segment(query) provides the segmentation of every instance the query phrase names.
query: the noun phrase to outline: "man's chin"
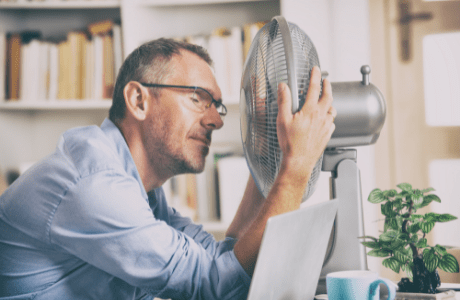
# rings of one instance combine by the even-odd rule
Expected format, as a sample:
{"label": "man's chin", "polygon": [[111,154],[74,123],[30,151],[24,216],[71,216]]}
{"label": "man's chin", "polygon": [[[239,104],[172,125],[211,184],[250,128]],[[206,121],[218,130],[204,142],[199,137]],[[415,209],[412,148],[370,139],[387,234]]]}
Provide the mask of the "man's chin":
{"label": "man's chin", "polygon": [[198,157],[189,162],[188,165],[189,173],[197,173],[195,174],[201,173],[204,171],[205,167],[205,160],[206,156],[204,155],[199,157]]}

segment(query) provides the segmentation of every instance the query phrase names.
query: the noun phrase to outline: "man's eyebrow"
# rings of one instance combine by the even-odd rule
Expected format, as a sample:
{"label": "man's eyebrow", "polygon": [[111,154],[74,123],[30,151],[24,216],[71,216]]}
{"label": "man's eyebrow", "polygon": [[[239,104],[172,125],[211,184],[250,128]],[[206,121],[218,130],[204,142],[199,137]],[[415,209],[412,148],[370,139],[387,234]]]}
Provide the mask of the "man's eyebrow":
{"label": "man's eyebrow", "polygon": [[208,88],[200,87],[200,88],[210,94],[212,98],[216,101],[221,103],[223,102],[222,98],[216,99],[212,93]]}

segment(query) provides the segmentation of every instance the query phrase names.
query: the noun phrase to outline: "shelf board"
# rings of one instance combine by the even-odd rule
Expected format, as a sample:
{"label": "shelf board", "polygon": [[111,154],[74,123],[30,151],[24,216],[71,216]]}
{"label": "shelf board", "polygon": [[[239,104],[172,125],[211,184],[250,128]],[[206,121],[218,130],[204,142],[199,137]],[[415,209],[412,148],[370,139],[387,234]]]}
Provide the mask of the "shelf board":
{"label": "shelf board", "polygon": [[44,101],[31,102],[19,101],[10,101],[0,102],[0,110],[32,111],[44,110],[88,110],[109,109],[112,103],[111,99],[106,99],[102,100],[66,100]]}
{"label": "shelf board", "polygon": [[104,0],[94,1],[77,0],[73,1],[38,1],[32,2],[28,1],[8,2],[0,2],[0,9],[82,9],[105,8],[117,8],[121,6],[120,0]]}
{"label": "shelf board", "polygon": [[244,2],[269,2],[274,0],[142,0],[139,2],[141,5],[148,6],[171,6],[196,5],[217,4],[235,3]]}

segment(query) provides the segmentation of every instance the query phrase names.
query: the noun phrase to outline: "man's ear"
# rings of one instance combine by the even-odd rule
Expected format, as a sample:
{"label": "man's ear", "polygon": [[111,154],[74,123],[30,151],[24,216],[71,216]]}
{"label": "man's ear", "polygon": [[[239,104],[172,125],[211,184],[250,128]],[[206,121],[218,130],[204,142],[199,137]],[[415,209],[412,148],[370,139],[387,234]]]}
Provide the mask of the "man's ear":
{"label": "man's ear", "polygon": [[126,113],[131,115],[136,119],[140,121],[144,120],[146,118],[149,101],[149,93],[148,89],[143,86],[139,83],[135,81],[131,81],[125,85],[123,92],[126,106]]}

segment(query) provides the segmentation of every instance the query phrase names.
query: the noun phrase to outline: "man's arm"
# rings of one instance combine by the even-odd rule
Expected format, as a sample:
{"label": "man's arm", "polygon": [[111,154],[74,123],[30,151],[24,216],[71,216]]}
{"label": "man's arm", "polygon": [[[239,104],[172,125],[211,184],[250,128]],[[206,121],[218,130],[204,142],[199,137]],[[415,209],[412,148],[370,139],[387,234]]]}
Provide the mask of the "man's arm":
{"label": "man's arm", "polygon": [[251,224],[258,214],[263,204],[265,199],[258,189],[251,175],[250,174],[247,184],[243,197],[234,218],[227,231],[226,234],[227,237],[232,237],[237,239],[241,238],[243,234]]}
{"label": "man's arm", "polygon": [[332,93],[330,83],[326,78],[323,82],[323,93],[320,99],[321,85],[321,74],[319,68],[315,67],[312,71],[310,86],[306,98],[306,102],[300,111],[293,115],[291,111],[291,95],[288,86],[283,83],[278,86],[278,103],[279,109],[277,121],[277,127],[278,141],[283,154],[283,158],[279,173],[265,201],[258,192],[252,179],[249,180],[245,195],[227,235],[235,236],[239,238],[234,248],[235,255],[248,274],[252,275],[255,265],[266,223],[270,217],[298,209],[312,171],[317,161],[324,150],[335,128],[333,121],[336,114],[335,110],[332,106]]}

